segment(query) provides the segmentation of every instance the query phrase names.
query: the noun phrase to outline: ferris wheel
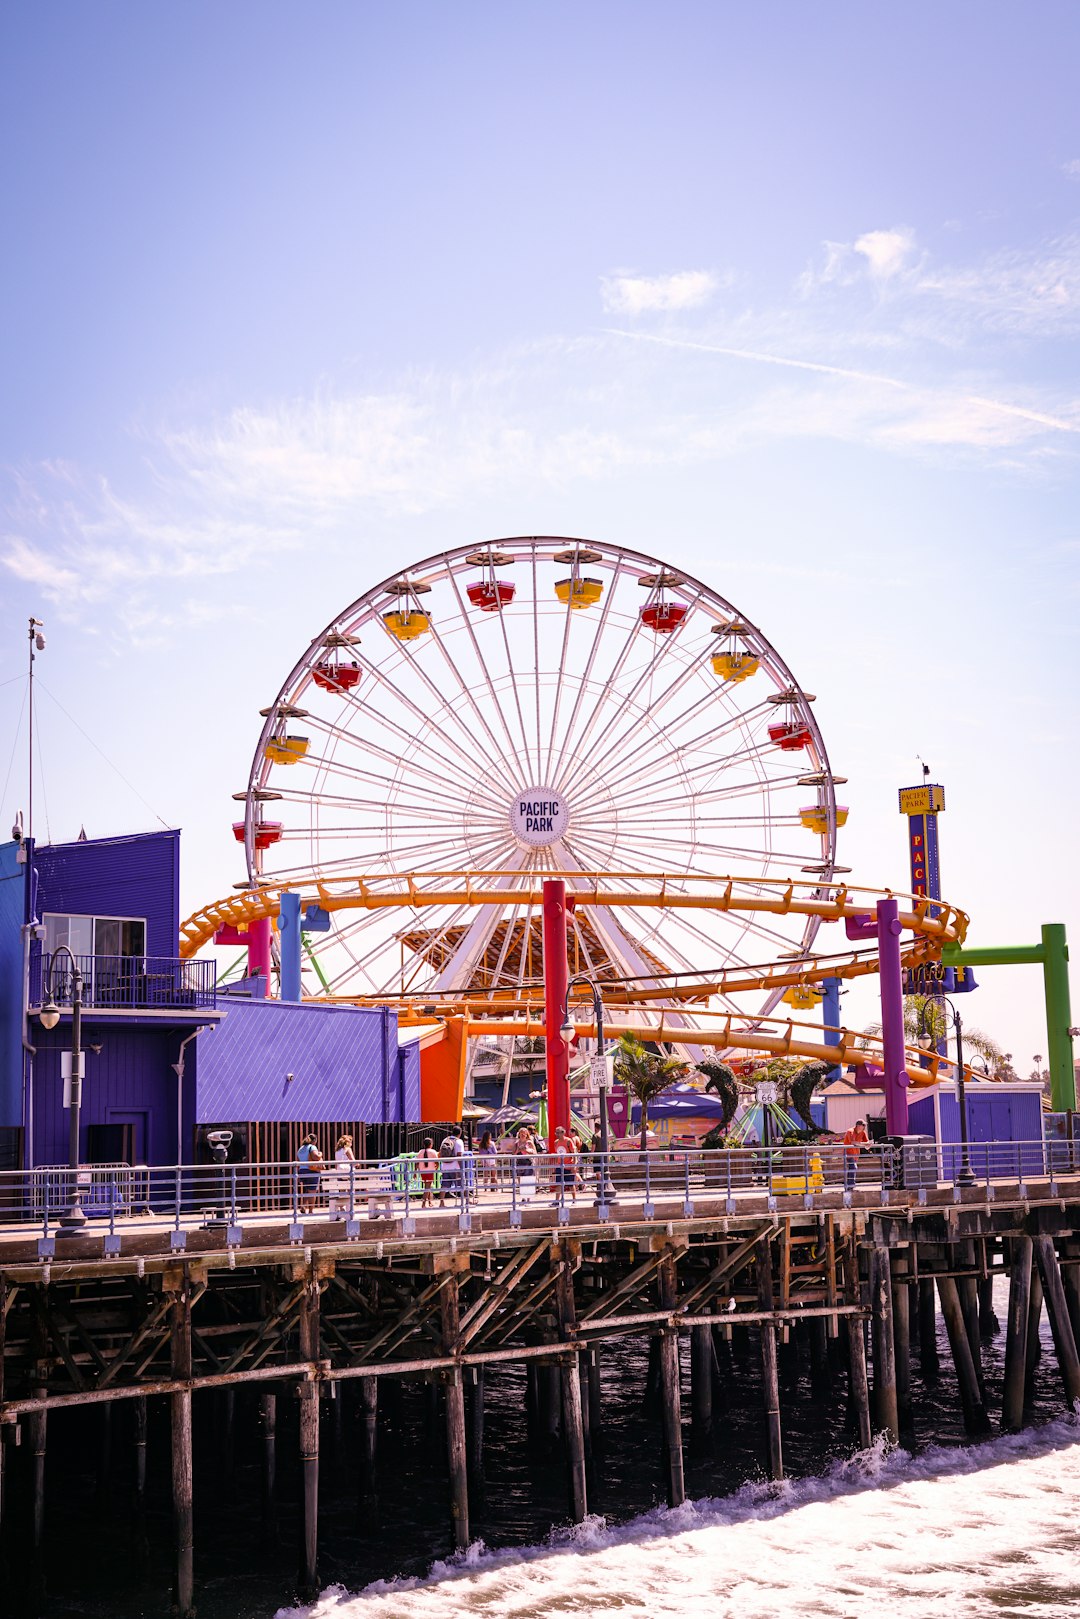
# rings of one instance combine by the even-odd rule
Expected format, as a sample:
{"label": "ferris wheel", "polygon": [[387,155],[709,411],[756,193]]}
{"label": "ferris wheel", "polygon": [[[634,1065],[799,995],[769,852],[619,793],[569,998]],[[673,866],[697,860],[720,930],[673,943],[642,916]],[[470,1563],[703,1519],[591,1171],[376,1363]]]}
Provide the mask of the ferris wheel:
{"label": "ferris wheel", "polygon": [[[249,885],[316,885],[437,872],[484,873],[506,903],[334,913],[330,931],[309,940],[306,994],[501,997],[542,978],[538,874],[621,873],[642,893],[662,872],[670,892],[695,875],[827,881],[836,873],[836,829],[844,820],[812,701],[760,630],[717,592],[675,566],[617,545],[532,535],[447,551],[392,575],[345,607],[309,644],[266,709],[235,836],[245,844]],[[818,918],[668,907],[578,909],[571,923],[571,969],[602,980],[730,968],[810,956]],[[760,992],[754,1010],[766,1014],[781,994]]]}

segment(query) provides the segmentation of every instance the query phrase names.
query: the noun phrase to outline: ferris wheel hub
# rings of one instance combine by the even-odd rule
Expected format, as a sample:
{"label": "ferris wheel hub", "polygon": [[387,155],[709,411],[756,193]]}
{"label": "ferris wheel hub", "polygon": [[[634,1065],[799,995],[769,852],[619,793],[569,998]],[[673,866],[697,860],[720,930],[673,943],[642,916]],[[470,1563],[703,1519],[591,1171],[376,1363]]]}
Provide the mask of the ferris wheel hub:
{"label": "ferris wheel hub", "polygon": [[570,824],[570,811],[567,797],[546,785],[538,785],[526,789],[514,797],[509,806],[509,824],[514,837],[520,846],[531,849],[551,847],[565,836]]}

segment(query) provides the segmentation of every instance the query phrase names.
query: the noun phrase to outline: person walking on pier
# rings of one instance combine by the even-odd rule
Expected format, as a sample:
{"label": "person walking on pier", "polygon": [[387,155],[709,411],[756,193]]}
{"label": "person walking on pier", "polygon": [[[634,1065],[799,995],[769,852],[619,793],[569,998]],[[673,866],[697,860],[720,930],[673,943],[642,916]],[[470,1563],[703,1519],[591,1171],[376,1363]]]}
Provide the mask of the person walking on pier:
{"label": "person walking on pier", "polygon": [[572,1201],[576,1203],[576,1144],[563,1126],[558,1126],[555,1133],[554,1150],[555,1176],[555,1204],[563,1200],[566,1187],[570,1188]]}
{"label": "person walking on pier", "polygon": [[440,1207],[445,1206],[446,1195],[449,1193],[452,1199],[459,1193],[462,1184],[463,1172],[464,1144],[458,1131],[454,1130],[445,1137],[440,1146],[438,1154],[442,1168],[439,1201]]}
{"label": "person walking on pier", "polygon": [[479,1146],[478,1153],[480,1164],[482,1187],[495,1191],[498,1187],[497,1148],[491,1130],[484,1133]]}
{"label": "person walking on pier", "polygon": [[314,1132],[309,1131],[305,1134],[297,1154],[297,1159],[300,1166],[298,1173],[300,1210],[302,1214],[314,1214],[320,1176],[325,1165],[323,1156],[318,1146]]}
{"label": "person walking on pier", "polygon": [[844,1146],[844,1181],[846,1190],[853,1188],[857,1182],[859,1155],[863,1147],[869,1140],[864,1121],[860,1118],[851,1129],[846,1131],[843,1138]]}
{"label": "person walking on pier", "polygon": [[433,1193],[436,1170],[439,1162],[439,1155],[433,1148],[433,1138],[424,1138],[423,1145],[417,1156],[422,1193],[421,1209],[433,1207]]}
{"label": "person walking on pier", "polygon": [[335,1168],[330,1173],[330,1190],[329,1211],[332,1216],[344,1218],[351,1212],[351,1204],[352,1172],[348,1166],[355,1161],[352,1135],[342,1134],[338,1139],[335,1152]]}

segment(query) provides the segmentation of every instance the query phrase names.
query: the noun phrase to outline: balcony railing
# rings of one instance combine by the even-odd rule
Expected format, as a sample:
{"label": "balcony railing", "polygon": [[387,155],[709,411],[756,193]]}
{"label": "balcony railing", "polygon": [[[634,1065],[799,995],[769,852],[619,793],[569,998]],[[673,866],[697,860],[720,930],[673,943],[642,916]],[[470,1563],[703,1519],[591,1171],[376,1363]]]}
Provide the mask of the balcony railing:
{"label": "balcony railing", "polygon": [[[176,1010],[212,1008],[216,1005],[216,961],[200,959],[186,960],[168,957],[87,955],[74,957],[82,978],[82,1002],[84,1009],[109,1010]],[[71,960],[65,950],[55,956],[44,953],[31,969],[30,1004],[39,1008],[50,996],[57,1008],[70,1008],[72,996]]]}

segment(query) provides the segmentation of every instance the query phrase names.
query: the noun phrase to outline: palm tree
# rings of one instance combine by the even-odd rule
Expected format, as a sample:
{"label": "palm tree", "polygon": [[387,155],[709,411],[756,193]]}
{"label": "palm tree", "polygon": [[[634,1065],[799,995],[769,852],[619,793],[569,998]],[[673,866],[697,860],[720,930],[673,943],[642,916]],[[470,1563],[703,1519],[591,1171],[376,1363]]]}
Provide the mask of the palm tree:
{"label": "palm tree", "polygon": [[[916,1045],[921,1034],[930,1033],[935,1046],[947,1038],[950,1030],[950,1022],[939,997],[914,995],[904,997],[904,1024],[905,1040],[910,1047]],[[1009,1061],[993,1038],[977,1028],[969,1027],[965,1022],[963,1030],[963,1042],[965,1050],[965,1068],[969,1060],[969,1051],[975,1053],[985,1062],[988,1073],[996,1079],[1008,1079]],[[866,1037],[879,1039],[881,1034],[880,1022],[866,1026],[863,1032]]]}
{"label": "palm tree", "polygon": [[614,1068],[615,1077],[641,1104],[641,1127],[640,1150],[647,1150],[648,1103],[668,1088],[687,1072],[688,1064],[681,1060],[650,1050],[633,1036],[624,1034],[618,1038]]}

